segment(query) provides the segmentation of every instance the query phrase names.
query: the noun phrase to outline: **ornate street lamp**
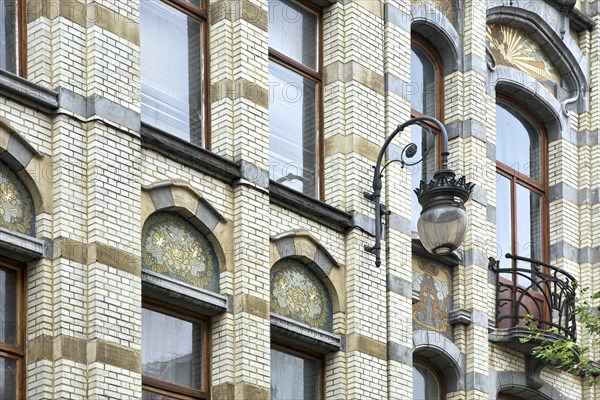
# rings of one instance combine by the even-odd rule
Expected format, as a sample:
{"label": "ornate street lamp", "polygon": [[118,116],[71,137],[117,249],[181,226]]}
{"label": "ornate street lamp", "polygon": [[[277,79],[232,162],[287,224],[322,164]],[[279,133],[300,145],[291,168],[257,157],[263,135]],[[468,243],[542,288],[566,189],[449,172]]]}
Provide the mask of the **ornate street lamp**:
{"label": "ornate street lamp", "polygon": [[419,202],[423,208],[417,226],[420,239],[425,249],[431,253],[439,255],[446,255],[457,249],[464,240],[468,225],[468,217],[463,204],[469,199],[474,183],[467,183],[464,176],[459,179],[455,179],[455,172],[447,166],[448,154],[448,138],[446,130],[443,124],[435,118],[425,116],[413,118],[398,126],[386,140],[379,153],[375,167],[372,193],[365,193],[365,197],[375,202],[375,246],[365,246],[365,250],[376,255],[376,266],[379,267],[381,263],[380,257],[382,229],[382,216],[385,212],[384,207],[381,203],[381,195],[383,171],[390,162],[399,161],[404,165],[415,165],[422,162],[424,158],[412,163],[404,162],[404,155],[411,159],[416,153],[418,147],[412,142],[402,150],[401,160],[393,160],[381,166],[383,157],[389,145],[398,133],[402,132],[405,128],[415,124],[425,128],[432,132],[426,122],[434,123],[440,130],[443,141],[441,169],[435,172],[433,179],[428,183],[421,181],[419,188],[415,189]]}

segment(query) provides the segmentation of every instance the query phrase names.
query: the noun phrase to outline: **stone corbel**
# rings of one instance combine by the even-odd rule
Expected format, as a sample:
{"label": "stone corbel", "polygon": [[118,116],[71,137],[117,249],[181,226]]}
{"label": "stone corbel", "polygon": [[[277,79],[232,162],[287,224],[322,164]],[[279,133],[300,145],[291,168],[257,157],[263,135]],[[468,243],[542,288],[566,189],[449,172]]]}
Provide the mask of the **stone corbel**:
{"label": "stone corbel", "polygon": [[530,388],[537,390],[541,388],[544,384],[540,376],[542,370],[547,364],[546,362],[531,355],[525,355],[525,370],[527,385]]}

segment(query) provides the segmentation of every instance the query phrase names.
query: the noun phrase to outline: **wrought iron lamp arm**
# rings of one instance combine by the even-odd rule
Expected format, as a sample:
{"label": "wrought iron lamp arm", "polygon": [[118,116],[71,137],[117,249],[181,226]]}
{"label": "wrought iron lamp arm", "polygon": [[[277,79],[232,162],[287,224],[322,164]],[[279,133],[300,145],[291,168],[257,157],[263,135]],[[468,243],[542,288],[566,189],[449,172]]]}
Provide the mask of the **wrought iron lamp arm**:
{"label": "wrought iron lamp arm", "polygon": [[392,140],[407,127],[424,122],[430,122],[435,124],[439,129],[442,136],[442,170],[447,169],[448,149],[448,137],[447,132],[443,124],[435,118],[426,116],[412,118],[398,126],[386,140],[378,155],[375,167],[373,181],[373,193],[365,193],[365,197],[375,202],[375,242],[374,246],[369,246],[365,245],[365,250],[376,255],[376,266],[380,268],[381,262],[380,254],[381,250],[382,222],[382,209],[381,200],[382,178],[383,174],[381,168],[384,155]]}

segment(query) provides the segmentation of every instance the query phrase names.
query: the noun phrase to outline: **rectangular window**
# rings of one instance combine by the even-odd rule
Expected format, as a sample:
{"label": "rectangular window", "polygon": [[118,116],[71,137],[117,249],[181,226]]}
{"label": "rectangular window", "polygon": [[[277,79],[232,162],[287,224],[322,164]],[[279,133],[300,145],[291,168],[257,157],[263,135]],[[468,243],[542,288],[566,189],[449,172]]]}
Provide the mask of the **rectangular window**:
{"label": "rectangular window", "polygon": [[269,106],[270,152],[270,178],[291,188],[313,197],[319,197],[321,156],[322,83],[321,78],[321,18],[320,11],[314,7],[287,0],[277,0],[269,2]]}
{"label": "rectangular window", "polygon": [[294,399],[303,400],[318,400],[322,399],[323,372],[322,359],[314,356],[310,356],[278,348],[271,348],[271,400],[278,400]]}
{"label": "rectangular window", "polygon": [[168,309],[146,304],[142,310],[142,354],[143,400],[166,399],[208,399],[208,391],[207,366],[209,353],[207,348],[208,338],[208,322],[193,316],[173,313]]}
{"label": "rectangular window", "polygon": [[18,268],[2,264],[0,268],[0,399],[7,400],[15,400],[23,397],[22,392],[24,353],[23,323],[21,319],[23,315],[22,307],[23,285],[22,271]]}
{"label": "rectangular window", "polygon": [[20,47],[20,37],[24,37],[22,30],[24,27],[19,18],[23,13],[21,9],[25,0],[0,0],[0,69],[24,76],[25,72],[24,63],[24,45]]}
{"label": "rectangular window", "polygon": [[166,0],[162,1],[141,1],[140,16],[141,60],[141,80],[142,122],[195,144],[206,146],[205,136],[206,128],[205,119],[207,70],[205,53],[207,40],[206,5],[203,0]]}

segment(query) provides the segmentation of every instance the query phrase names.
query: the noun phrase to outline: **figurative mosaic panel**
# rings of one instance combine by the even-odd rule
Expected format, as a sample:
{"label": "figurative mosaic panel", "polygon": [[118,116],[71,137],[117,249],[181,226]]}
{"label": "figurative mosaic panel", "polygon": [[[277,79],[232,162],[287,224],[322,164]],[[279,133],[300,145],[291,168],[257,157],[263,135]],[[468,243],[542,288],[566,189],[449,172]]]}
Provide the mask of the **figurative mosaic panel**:
{"label": "figurative mosaic panel", "polygon": [[542,50],[539,45],[525,35],[522,31],[508,26],[495,24],[491,24],[487,26],[487,39],[492,53],[496,60],[497,64],[511,67],[524,72],[530,75],[551,91],[555,96],[557,87],[560,83],[560,74]]}
{"label": "figurative mosaic panel", "polygon": [[30,193],[22,182],[12,170],[5,164],[0,161],[0,226],[11,230],[30,235],[34,235],[34,220],[35,214],[33,200]]}
{"label": "figurative mosaic panel", "polygon": [[204,235],[200,232],[189,222],[177,213],[162,212],[153,214],[149,217],[144,225],[142,233],[142,267],[193,285],[199,287],[206,288],[218,292],[218,261],[214,250],[211,244]]}
{"label": "figurative mosaic panel", "polygon": [[271,269],[271,311],[279,315],[293,319],[316,328],[332,331],[332,303],[329,293],[319,278],[302,263],[293,259],[284,259],[277,262]]}
{"label": "figurative mosaic panel", "polygon": [[452,280],[449,268],[444,265],[428,259],[415,257],[413,260],[413,289],[419,292],[419,301],[413,305],[413,330],[428,330],[437,332],[442,334],[452,340],[452,330],[448,320],[448,314],[452,309]]}

